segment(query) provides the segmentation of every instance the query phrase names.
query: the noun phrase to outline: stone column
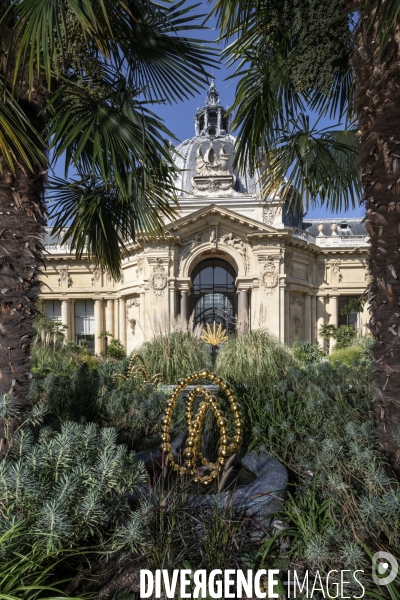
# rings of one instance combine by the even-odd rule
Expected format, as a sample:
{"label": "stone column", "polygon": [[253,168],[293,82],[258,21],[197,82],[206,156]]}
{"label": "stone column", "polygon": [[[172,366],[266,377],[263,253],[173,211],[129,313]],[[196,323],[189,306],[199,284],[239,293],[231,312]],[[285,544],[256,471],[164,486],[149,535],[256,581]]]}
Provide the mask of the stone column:
{"label": "stone column", "polygon": [[311,299],[311,341],[314,345],[315,344],[317,339],[317,327],[316,306],[316,298],[315,294],[312,294]]}
{"label": "stone column", "polygon": [[114,336],[114,300],[110,299],[106,301],[105,320],[105,330],[111,333],[112,336]]}
{"label": "stone column", "polygon": [[284,290],[284,327],[285,331],[284,340],[286,344],[289,344],[290,340],[290,318],[289,295],[289,291],[286,287]]}
{"label": "stone column", "polygon": [[95,354],[99,355],[103,348],[103,338],[100,338],[100,335],[103,330],[103,299],[97,299],[94,303],[94,328],[95,332],[94,337]]}
{"label": "stone column", "polygon": [[142,337],[145,338],[145,291],[141,291],[140,294],[140,314],[139,319]]}
{"label": "stone column", "polygon": [[176,296],[175,287],[172,285],[169,289],[169,311],[170,317],[169,321],[170,325],[170,331],[172,331],[172,327],[174,322],[176,318]]}
{"label": "stone column", "polygon": [[248,291],[243,289],[238,292],[239,295],[238,300],[238,327],[240,333],[246,333],[248,330],[249,316],[249,312],[248,307],[249,309],[248,298]]}
{"label": "stone column", "polygon": [[70,334],[69,337],[70,341],[75,341],[75,300],[71,299],[73,300],[70,300],[70,326],[69,330]]}
{"label": "stone column", "polygon": [[370,316],[367,303],[365,303],[363,307],[361,312],[359,314],[359,335],[364,336],[368,334],[369,330],[367,325],[369,322]]}
{"label": "stone column", "polygon": [[[338,297],[336,296],[331,296],[329,302],[329,311],[331,316],[330,320],[330,324],[334,325],[336,328],[338,325]],[[336,344],[336,341],[332,337],[330,340],[330,350],[331,352]]]}
{"label": "stone column", "polygon": [[305,303],[304,310],[305,326],[304,330],[305,336],[305,340],[309,342],[311,342],[312,337],[311,330],[311,294],[306,292],[305,297]]}
{"label": "stone column", "polygon": [[69,302],[66,298],[61,301],[61,319],[62,325],[68,326],[64,333],[65,337],[65,341],[70,339],[70,323],[69,306]]}
{"label": "stone column", "polygon": [[126,351],[127,336],[126,325],[126,302],[125,298],[120,298],[119,301],[119,337]]}
{"label": "stone column", "polygon": [[318,295],[316,299],[317,332],[317,340],[319,345],[325,350],[325,340],[323,336],[321,336],[319,332],[321,327],[325,324],[325,299],[323,295]]}
{"label": "stone column", "polygon": [[187,324],[189,317],[189,294],[187,290],[181,290],[180,307],[180,315],[183,322]]}
{"label": "stone column", "polygon": [[114,303],[114,323],[113,334],[115,338],[119,339],[119,300],[115,298]]}

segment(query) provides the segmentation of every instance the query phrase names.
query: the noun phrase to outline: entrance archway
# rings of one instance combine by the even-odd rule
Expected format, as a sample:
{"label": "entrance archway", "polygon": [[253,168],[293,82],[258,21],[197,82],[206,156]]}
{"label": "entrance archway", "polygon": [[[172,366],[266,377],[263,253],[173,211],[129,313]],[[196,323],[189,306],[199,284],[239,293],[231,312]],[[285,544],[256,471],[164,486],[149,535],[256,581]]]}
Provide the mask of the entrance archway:
{"label": "entrance archway", "polygon": [[191,299],[191,312],[194,316],[194,324],[204,324],[208,323],[211,325],[215,321],[217,325],[221,323],[224,329],[230,334],[234,332],[236,327],[237,302],[235,284],[236,274],[234,269],[227,261],[217,258],[212,258],[201,261],[194,269],[191,277],[193,285]]}

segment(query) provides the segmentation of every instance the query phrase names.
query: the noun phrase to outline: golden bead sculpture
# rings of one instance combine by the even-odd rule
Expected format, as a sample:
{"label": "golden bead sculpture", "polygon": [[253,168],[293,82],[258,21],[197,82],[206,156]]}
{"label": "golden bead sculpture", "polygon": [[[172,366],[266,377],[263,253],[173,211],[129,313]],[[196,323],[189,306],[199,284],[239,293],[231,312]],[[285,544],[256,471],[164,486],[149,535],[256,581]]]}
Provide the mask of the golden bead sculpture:
{"label": "golden bead sculpture", "polygon": [[[196,476],[192,482],[208,486],[217,478],[227,458],[239,451],[242,440],[243,423],[241,409],[230,389],[229,384],[207,370],[203,370],[194,373],[179,381],[177,386],[167,403],[165,413],[162,420],[161,449],[166,457],[168,466],[181,474],[195,475],[197,465],[201,462],[202,466],[210,468],[210,475]],[[207,379],[218,385],[228,401],[235,425],[235,432],[231,438],[227,428],[227,421],[215,396],[211,392],[201,385],[197,385],[189,394],[186,403],[186,417],[189,435],[183,453],[184,463],[181,468],[173,458],[170,440],[171,416],[176,406],[178,396],[189,383],[199,379]],[[212,410],[218,426],[220,434],[217,460],[213,463],[203,456],[200,450],[202,433],[205,419],[208,410]],[[200,403],[196,413],[193,417],[193,404],[197,396],[201,396],[205,399]]]}
{"label": "golden bead sculpture", "polygon": [[[120,373],[113,375],[113,380],[119,378],[126,380],[133,378],[137,375],[142,375],[143,384],[151,383],[155,386],[160,382],[162,378],[161,374],[157,374],[149,378],[147,371],[145,363],[143,358],[140,354],[136,354],[131,357],[130,363],[129,361],[128,371],[126,376]],[[140,364],[135,364],[139,360]]]}

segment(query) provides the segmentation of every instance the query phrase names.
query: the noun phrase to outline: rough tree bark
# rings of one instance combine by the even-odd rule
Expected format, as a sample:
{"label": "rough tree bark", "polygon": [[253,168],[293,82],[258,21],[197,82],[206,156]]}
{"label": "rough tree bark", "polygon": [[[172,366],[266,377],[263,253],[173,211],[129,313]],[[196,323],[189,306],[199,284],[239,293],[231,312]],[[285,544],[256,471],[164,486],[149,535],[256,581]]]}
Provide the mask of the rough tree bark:
{"label": "rough tree bark", "polygon": [[367,212],[366,224],[371,240],[369,259],[371,282],[368,289],[371,315],[369,326],[375,340],[372,352],[377,386],[375,401],[382,448],[388,455],[396,475],[400,478],[400,463],[399,440],[396,441],[396,429],[400,433],[400,229],[400,25],[384,50],[380,51],[376,33],[377,25],[370,27],[377,2],[373,1],[363,12],[358,28],[355,33],[355,49],[352,60],[356,78],[356,107],[359,117],[359,130],[361,142],[360,165]]}
{"label": "rough tree bark", "polygon": [[42,177],[40,173],[31,176],[19,168],[13,176],[0,156],[3,169],[0,175],[0,394],[12,392],[19,404],[25,403],[29,384],[29,351],[33,334],[32,321],[35,314],[37,298],[40,290],[39,276],[42,259],[42,242],[44,233],[45,217]]}
{"label": "rough tree bark", "polygon": [[[36,311],[36,304],[40,288],[40,268],[43,264],[42,256],[46,214],[43,193],[47,165],[35,164],[33,173],[25,168],[14,147],[13,153],[15,169],[12,173],[4,156],[0,152],[0,397],[11,393],[16,406],[27,405],[30,376],[30,347],[33,336],[32,321]],[[45,131],[46,118],[41,112],[46,92],[37,80],[30,96],[26,87],[26,73],[21,73],[13,90],[15,100],[31,125],[40,135],[32,140],[43,154],[45,150],[45,143],[40,134]],[[2,78],[11,92],[14,73],[14,63],[9,44],[10,40],[15,33],[13,16],[10,12],[8,25],[2,24],[0,44],[0,66]],[[8,441],[5,434],[4,422],[0,421],[0,456],[7,448]],[[4,95],[0,101],[5,102]],[[14,48],[13,55],[18,51]]]}

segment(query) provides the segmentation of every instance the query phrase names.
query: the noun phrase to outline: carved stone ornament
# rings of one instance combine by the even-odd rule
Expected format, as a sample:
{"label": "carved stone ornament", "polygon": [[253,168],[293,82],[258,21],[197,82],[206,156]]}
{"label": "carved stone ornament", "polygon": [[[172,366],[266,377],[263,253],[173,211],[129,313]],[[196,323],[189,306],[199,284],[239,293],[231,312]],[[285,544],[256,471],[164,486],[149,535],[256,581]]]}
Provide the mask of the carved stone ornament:
{"label": "carved stone ornament", "polygon": [[127,299],[126,303],[127,319],[128,317],[128,312],[131,307],[136,307],[140,308],[140,299],[138,298],[133,298],[128,300]]}
{"label": "carved stone ornament", "polygon": [[156,261],[157,264],[153,267],[153,271],[150,277],[150,285],[152,288],[155,295],[159,298],[161,298],[168,283],[168,279],[165,268],[162,264],[161,258],[157,258]]}
{"label": "carved stone ornament", "polygon": [[217,226],[213,225],[211,225],[210,228],[209,236],[210,246],[216,248],[217,246]]}
{"label": "carved stone ornament", "polygon": [[331,263],[331,267],[332,281],[337,281],[342,279],[340,272],[340,260],[337,260]]}
{"label": "carved stone ornament", "polygon": [[126,318],[127,322],[130,326],[133,336],[135,333],[137,320],[134,318],[130,318],[129,314],[130,308],[135,307],[139,309],[139,320],[140,318],[140,298],[132,298],[126,301]]}
{"label": "carved stone ornament", "polygon": [[135,335],[136,325],[136,319],[131,319],[128,321],[133,335]]}
{"label": "carved stone ornament", "polygon": [[308,281],[308,282],[312,282],[313,275],[314,271],[314,263],[312,258],[311,257],[309,261],[307,264],[306,277]]}
{"label": "carved stone ornament", "polygon": [[247,244],[239,237],[235,237],[233,233],[229,233],[221,237],[220,242],[228,245],[237,250],[243,259],[245,275],[248,271],[250,266],[250,261]]}
{"label": "carved stone ornament", "polygon": [[183,246],[185,246],[190,245],[190,249],[192,249],[197,246],[205,242],[204,241],[203,235],[199,234],[195,234],[194,236],[184,242],[183,241]]}
{"label": "carved stone ornament", "polygon": [[366,259],[362,261],[362,265],[364,269],[364,281],[369,281],[370,277],[370,272],[369,263],[368,259]]}
{"label": "carved stone ornament", "polygon": [[72,280],[69,274],[69,269],[68,265],[64,265],[58,268],[59,275],[58,282],[60,287],[70,287],[72,284]]}
{"label": "carved stone ornament", "polygon": [[274,209],[267,207],[263,207],[263,223],[267,225],[272,226],[273,223],[275,218],[275,213]]}
{"label": "carved stone ornament", "polygon": [[218,157],[213,147],[213,142],[211,138],[208,148],[203,155],[200,145],[196,153],[196,165],[197,175],[192,178],[193,193],[200,196],[208,196],[212,194],[216,195],[225,196],[238,195],[234,188],[236,181],[236,177],[233,173],[229,171],[228,164],[230,157],[226,152],[225,147],[222,145]]}
{"label": "carved stone ornament", "polygon": [[299,334],[300,324],[301,320],[300,317],[294,317],[293,321],[294,323],[294,331],[296,338]]}
{"label": "carved stone ornament", "polygon": [[323,280],[325,280],[326,267],[324,262],[318,262],[317,265],[317,273],[319,278]]}
{"label": "carved stone ornament", "polygon": [[284,259],[284,265],[287,276],[292,276],[292,263],[294,255],[294,252],[291,250],[285,250]]}
{"label": "carved stone ornament", "polygon": [[304,299],[302,296],[293,294],[290,294],[290,305],[294,306],[298,306],[302,308],[304,307]]}
{"label": "carved stone ornament", "polygon": [[137,267],[138,275],[142,275],[144,267],[144,259],[145,258],[141,257],[137,259]]}
{"label": "carved stone ornament", "polygon": [[272,256],[268,256],[267,262],[264,265],[263,271],[259,279],[259,284],[263,287],[266,294],[271,294],[273,290],[278,284],[278,275],[276,267]]}
{"label": "carved stone ornament", "polygon": [[92,273],[91,281],[92,285],[93,286],[94,286],[100,281],[101,275],[101,268],[97,265],[93,264],[89,266]]}

